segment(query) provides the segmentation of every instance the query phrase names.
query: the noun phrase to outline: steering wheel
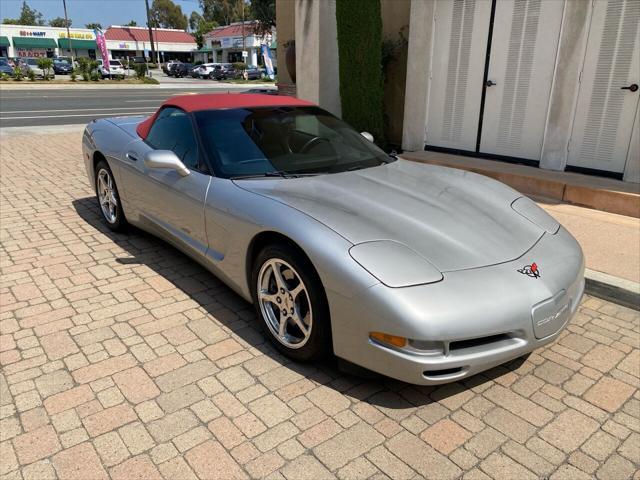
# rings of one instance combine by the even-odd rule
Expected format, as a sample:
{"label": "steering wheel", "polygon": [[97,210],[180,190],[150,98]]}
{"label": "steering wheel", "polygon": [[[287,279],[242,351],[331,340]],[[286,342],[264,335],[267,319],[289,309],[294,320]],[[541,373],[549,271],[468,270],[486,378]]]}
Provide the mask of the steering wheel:
{"label": "steering wheel", "polygon": [[330,141],[326,138],[320,137],[314,137],[305,143],[301,148],[299,152],[301,154],[305,153],[309,150],[314,147],[318,144],[322,142],[326,142]]}

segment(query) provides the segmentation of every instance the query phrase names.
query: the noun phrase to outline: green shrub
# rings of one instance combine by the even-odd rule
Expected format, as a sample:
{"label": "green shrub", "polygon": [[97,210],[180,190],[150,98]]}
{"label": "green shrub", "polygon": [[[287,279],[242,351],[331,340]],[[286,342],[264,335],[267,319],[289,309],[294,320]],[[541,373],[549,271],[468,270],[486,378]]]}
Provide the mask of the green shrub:
{"label": "green shrub", "polygon": [[157,79],[149,77],[143,77],[142,80],[144,84],[152,84],[156,85],[160,83]]}
{"label": "green shrub", "polygon": [[336,0],[336,16],[339,58],[340,93],[343,119],[359,131],[368,131],[373,135],[379,145],[384,145],[383,130],[384,121],[383,112],[382,40],[382,26],[380,0]]}
{"label": "green shrub", "polygon": [[51,74],[51,69],[53,65],[53,63],[52,59],[48,58],[38,58],[37,63],[38,67],[43,70],[43,77],[45,80],[49,80],[50,76],[54,77]]}
{"label": "green shrub", "polygon": [[8,76],[7,74],[3,72],[4,73],[0,73],[0,80],[3,81],[7,81],[9,77]]}
{"label": "green shrub", "polygon": [[91,60],[86,57],[80,57],[77,59],[78,63],[78,69],[82,77],[83,81],[89,81],[91,76],[90,67]]}
{"label": "green shrub", "polygon": [[29,68],[27,72],[27,76],[30,81],[34,81],[36,80],[36,76],[35,72],[31,69]]}
{"label": "green shrub", "polygon": [[139,63],[134,65],[134,69],[136,74],[136,78],[141,79],[142,79],[146,77],[147,69],[147,65],[143,63]]}
{"label": "green shrub", "polygon": [[204,62],[200,60],[198,61],[197,61],[193,64],[196,65],[200,65],[204,64]]}
{"label": "green shrub", "polygon": [[243,71],[247,69],[247,64],[243,62],[236,62],[232,64],[235,70],[239,71]]}
{"label": "green shrub", "polygon": [[19,65],[18,67],[17,64],[14,68],[14,79],[17,81],[22,81],[24,77],[24,75],[22,70]]}
{"label": "green shrub", "polygon": [[97,82],[98,81],[101,79],[101,75],[95,70],[94,70],[90,72],[90,80],[93,81]]}
{"label": "green shrub", "polygon": [[75,67],[71,72],[70,75],[70,79],[73,83],[74,82],[77,80],[77,75]]}

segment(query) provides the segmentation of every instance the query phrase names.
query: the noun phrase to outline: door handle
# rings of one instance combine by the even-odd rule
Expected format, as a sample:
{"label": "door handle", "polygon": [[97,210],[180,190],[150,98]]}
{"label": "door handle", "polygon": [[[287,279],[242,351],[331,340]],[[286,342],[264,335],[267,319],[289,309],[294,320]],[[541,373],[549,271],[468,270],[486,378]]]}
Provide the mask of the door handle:
{"label": "door handle", "polygon": [[638,91],[639,87],[638,84],[632,84],[632,85],[624,87],[621,87],[621,89],[626,90],[631,90],[629,91],[634,92]]}
{"label": "door handle", "polygon": [[135,155],[131,153],[127,153],[126,156],[129,160],[134,161],[134,162],[138,160],[136,156]]}
{"label": "door handle", "polygon": [[491,80],[487,80],[486,85],[488,87],[494,86],[497,85],[496,83]]}

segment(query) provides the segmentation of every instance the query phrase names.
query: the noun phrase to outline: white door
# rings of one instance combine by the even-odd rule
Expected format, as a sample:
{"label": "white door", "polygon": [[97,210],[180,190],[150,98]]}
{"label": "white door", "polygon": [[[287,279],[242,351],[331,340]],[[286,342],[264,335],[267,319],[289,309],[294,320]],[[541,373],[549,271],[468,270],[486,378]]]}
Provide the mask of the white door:
{"label": "white door", "polygon": [[[568,165],[616,173],[624,172],[634,125],[634,118],[640,95],[638,88],[640,81],[640,0],[598,0],[593,2],[593,10],[575,117],[569,149]],[[639,159],[629,159],[629,161],[640,161]]]}
{"label": "white door", "polygon": [[480,152],[540,161],[545,126],[559,40],[564,2],[559,0],[497,0],[496,5],[481,134]]}
{"label": "white door", "polygon": [[472,151],[476,150],[481,97],[491,10],[491,0],[437,0],[435,11],[435,25],[428,112],[426,131],[426,145]]}

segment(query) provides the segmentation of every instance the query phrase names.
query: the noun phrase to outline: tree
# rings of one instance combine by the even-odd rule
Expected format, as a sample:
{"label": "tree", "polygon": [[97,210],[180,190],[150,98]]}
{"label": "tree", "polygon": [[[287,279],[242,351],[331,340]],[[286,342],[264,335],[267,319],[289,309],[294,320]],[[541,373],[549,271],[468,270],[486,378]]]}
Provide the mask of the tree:
{"label": "tree", "polygon": [[249,8],[245,0],[199,0],[201,9],[203,12],[203,17],[208,21],[214,21],[221,25],[228,25],[242,19],[243,7],[247,11],[244,13],[249,13]]}
{"label": "tree", "polygon": [[204,17],[195,11],[191,13],[189,20],[189,26],[195,38],[199,48],[204,45],[204,35],[215,28],[218,24],[214,21],[208,21],[204,19]]}
{"label": "tree", "polygon": [[126,26],[133,27],[137,26],[137,22],[135,20],[131,20],[126,24],[124,25]]}
{"label": "tree", "polygon": [[54,27],[61,27],[65,28],[67,27],[71,27],[72,23],[71,19],[68,20],[68,26],[66,21],[65,18],[59,17],[57,17],[49,21],[49,26]]}
{"label": "tree", "polygon": [[95,22],[93,23],[89,23],[85,25],[85,28],[94,30],[97,29],[102,29],[102,27],[101,23]]}
{"label": "tree", "polygon": [[251,3],[250,12],[251,18],[258,21],[258,24],[255,29],[257,33],[263,35],[272,31],[272,28],[276,26],[276,11],[275,0],[252,0]]}
{"label": "tree", "polygon": [[45,23],[43,15],[38,11],[29,7],[25,1],[23,1],[20,18],[16,19],[12,19],[6,18],[3,21],[4,24],[31,25],[43,26]]}
{"label": "tree", "polygon": [[152,27],[159,27],[186,30],[188,25],[188,21],[186,15],[183,14],[181,7],[173,3],[172,0],[153,0],[150,12]]}

